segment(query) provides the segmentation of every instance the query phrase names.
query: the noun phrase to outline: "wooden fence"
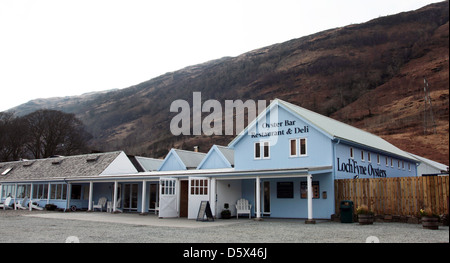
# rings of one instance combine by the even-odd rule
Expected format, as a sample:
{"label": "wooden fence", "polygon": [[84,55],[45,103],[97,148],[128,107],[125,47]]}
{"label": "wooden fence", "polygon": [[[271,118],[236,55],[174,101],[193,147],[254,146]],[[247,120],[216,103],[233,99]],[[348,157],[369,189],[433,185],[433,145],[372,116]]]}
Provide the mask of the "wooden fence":
{"label": "wooden fence", "polygon": [[376,215],[418,215],[420,209],[429,208],[436,214],[448,214],[449,198],[449,176],[425,176],[421,177],[382,178],[372,179],[340,179],[335,181],[335,201],[336,213],[339,213],[340,200],[349,200],[353,201],[355,210],[359,205],[366,204]]}

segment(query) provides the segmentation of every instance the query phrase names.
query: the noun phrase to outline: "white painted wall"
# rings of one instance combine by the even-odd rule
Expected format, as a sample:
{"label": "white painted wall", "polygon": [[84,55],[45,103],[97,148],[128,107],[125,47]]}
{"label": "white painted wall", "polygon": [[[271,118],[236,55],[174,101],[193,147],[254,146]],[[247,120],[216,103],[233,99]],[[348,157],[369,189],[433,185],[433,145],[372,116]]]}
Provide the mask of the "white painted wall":
{"label": "white painted wall", "polygon": [[221,211],[224,210],[224,204],[227,203],[229,204],[229,208],[232,216],[236,216],[236,210],[235,205],[237,201],[242,197],[242,185],[241,180],[217,180],[217,196],[216,215],[219,219],[221,216]]}
{"label": "white painted wall", "polygon": [[100,175],[113,175],[128,174],[135,173],[139,172],[137,170],[123,151],[117,157]]}

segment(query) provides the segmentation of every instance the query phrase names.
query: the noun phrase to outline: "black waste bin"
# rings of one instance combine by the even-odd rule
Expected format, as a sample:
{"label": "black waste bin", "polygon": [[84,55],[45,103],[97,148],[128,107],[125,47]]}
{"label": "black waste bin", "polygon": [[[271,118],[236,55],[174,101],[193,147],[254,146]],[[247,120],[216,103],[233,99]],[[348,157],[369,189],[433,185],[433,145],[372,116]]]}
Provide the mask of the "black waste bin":
{"label": "black waste bin", "polygon": [[353,223],[353,201],[348,200],[344,200],[340,202],[340,213],[341,223]]}

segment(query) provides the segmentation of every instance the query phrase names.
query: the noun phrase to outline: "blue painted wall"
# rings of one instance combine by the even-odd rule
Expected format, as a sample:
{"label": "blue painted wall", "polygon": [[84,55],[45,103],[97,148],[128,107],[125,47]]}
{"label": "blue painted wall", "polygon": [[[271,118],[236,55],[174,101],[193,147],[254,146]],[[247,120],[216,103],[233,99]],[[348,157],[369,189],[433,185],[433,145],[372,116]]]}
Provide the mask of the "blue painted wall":
{"label": "blue painted wall", "polygon": [[[278,112],[276,120],[270,120],[270,114],[267,114],[267,121],[265,118],[256,124],[257,129],[255,130],[256,134],[262,134],[267,123],[271,124],[276,123],[280,124],[277,136],[272,136],[268,137],[245,135],[234,145],[235,151],[235,170],[266,169],[283,169],[322,166],[331,166],[332,162],[333,150],[331,140],[320,131],[308,123],[287,111],[283,107],[278,107],[278,110],[272,109]],[[290,139],[297,139],[300,138],[307,138],[307,156],[297,157],[290,157]],[[270,158],[266,159],[255,159],[254,154],[255,142],[270,141]]]}
{"label": "blue painted wall", "polygon": [[[263,189],[264,182],[270,182],[270,217],[277,218],[307,218],[308,214],[307,203],[307,198],[301,198],[301,182],[306,182],[306,178],[284,178],[274,179],[261,179],[261,189]],[[318,219],[329,219],[331,215],[335,213],[334,200],[334,181],[331,173],[327,173],[323,174],[313,174],[313,182],[319,182],[320,198],[313,199],[313,218]],[[242,197],[248,200],[252,205],[252,216],[255,216],[256,205],[255,198],[255,180],[247,179],[249,180],[242,180]],[[277,182],[293,182],[293,198],[277,198]],[[263,211],[264,201],[261,201],[261,211]],[[326,198],[324,198],[323,192],[326,192]],[[263,200],[263,193],[261,193],[261,197]]]}
{"label": "blue painted wall", "polygon": [[205,157],[205,158],[202,162],[198,168],[199,169],[208,169],[225,168],[229,168],[232,166],[227,162],[225,161],[223,155],[217,150],[216,146],[213,146],[213,147],[208,153]]}
{"label": "blue painted wall", "polygon": [[177,155],[172,149],[167,156],[159,169],[159,171],[169,171],[182,170],[186,170],[186,169],[181,163],[181,161]]}
{"label": "blue painted wall", "polygon": [[[344,143],[336,144],[336,157],[334,165],[336,179],[349,179],[353,178],[357,175],[361,178],[379,178],[402,177],[407,177],[416,176],[417,172],[417,168],[415,163],[405,159],[402,159],[396,156],[391,156],[384,153],[376,152],[360,147],[353,147]],[[350,156],[351,148],[353,149],[353,157]],[[386,157],[387,159],[387,165],[386,162]]]}

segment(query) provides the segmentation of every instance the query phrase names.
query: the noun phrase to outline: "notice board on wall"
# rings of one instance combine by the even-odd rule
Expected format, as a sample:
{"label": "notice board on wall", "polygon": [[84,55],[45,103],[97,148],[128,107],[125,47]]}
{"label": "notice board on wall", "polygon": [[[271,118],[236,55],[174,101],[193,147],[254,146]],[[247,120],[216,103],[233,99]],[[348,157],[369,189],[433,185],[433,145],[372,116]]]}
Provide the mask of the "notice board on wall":
{"label": "notice board on wall", "polygon": [[210,206],[209,201],[201,201],[199,208],[197,219],[197,221],[207,221],[211,220],[214,221],[214,220]]}

